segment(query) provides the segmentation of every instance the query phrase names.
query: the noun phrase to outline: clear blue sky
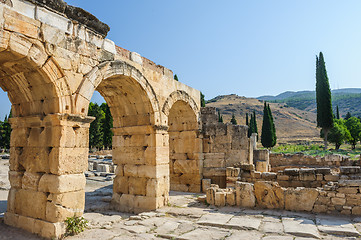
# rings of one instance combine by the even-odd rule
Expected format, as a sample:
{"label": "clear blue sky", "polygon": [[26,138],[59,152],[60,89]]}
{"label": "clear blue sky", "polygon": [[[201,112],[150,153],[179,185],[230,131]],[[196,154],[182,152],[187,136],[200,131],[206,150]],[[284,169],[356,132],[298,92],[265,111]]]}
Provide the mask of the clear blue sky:
{"label": "clear blue sky", "polygon": [[[159,64],[171,69],[178,75],[180,81],[202,91],[208,100],[218,95],[235,93],[242,96],[253,97],[264,95],[276,95],[284,91],[315,90],[315,57],[321,50],[324,54],[331,88],[361,87],[361,1],[304,0],[300,1],[280,0],[256,0],[252,1],[238,0],[217,1],[213,0],[151,0],[103,0],[67,0],[69,4],[81,7],[90,12],[111,27],[108,37],[118,45],[131,51],[135,51]],[[2,93],[0,100],[8,102]],[[2,109],[6,104],[1,104],[0,111],[8,111]]]}

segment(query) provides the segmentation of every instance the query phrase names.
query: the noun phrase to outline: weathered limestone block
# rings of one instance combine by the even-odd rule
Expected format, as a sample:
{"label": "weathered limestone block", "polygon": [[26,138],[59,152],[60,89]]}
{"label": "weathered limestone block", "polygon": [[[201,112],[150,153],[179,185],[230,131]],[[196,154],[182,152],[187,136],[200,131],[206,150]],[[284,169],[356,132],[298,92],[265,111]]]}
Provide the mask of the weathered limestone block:
{"label": "weathered limestone block", "polygon": [[22,180],[22,189],[24,189],[36,191],[38,190],[38,186],[40,179],[41,178],[43,174],[27,172],[25,172],[23,177]]}
{"label": "weathered limestone block", "polygon": [[331,198],[331,200],[332,204],[337,205],[344,205],[346,203],[346,199],[344,198],[335,197]]}
{"label": "weathered limestone block", "polygon": [[284,199],[284,189],[279,186],[278,183],[274,182],[269,182],[259,181],[254,184],[255,194],[257,201],[258,206],[269,209],[284,209],[285,200]]}
{"label": "weathered limestone block", "polygon": [[62,193],[78,191],[82,190],[85,188],[86,180],[84,174],[78,174],[60,175],[60,176],[49,174],[45,174],[40,178],[39,185],[39,191],[43,192],[58,193]]}
{"label": "weathered limestone block", "polygon": [[327,205],[319,205],[315,204],[312,211],[316,213],[324,213],[328,211],[328,209]]}
{"label": "weathered limestone block", "polygon": [[114,179],[113,187],[113,191],[114,193],[127,194],[129,193],[129,180],[128,182],[129,177],[122,176],[118,176],[118,174]]}
{"label": "weathered limestone block", "polygon": [[22,181],[24,173],[25,172],[9,171],[8,176],[10,183],[11,187],[14,188],[21,189],[22,187]]}
{"label": "weathered limestone block", "polygon": [[129,194],[138,195],[146,195],[146,193],[147,179],[143,177],[129,177],[128,181],[129,183]]}
{"label": "weathered limestone block", "polygon": [[199,168],[198,161],[196,160],[176,160],[174,163],[174,173],[194,173],[199,174]]}
{"label": "weathered limestone block", "polygon": [[44,147],[24,147],[21,154],[18,159],[19,163],[20,164],[24,167],[26,171],[31,172],[44,172],[48,173],[49,171],[49,150],[51,149]]}
{"label": "weathered limestone block", "polygon": [[254,193],[254,185],[250,183],[240,182],[236,182],[236,204],[237,206],[246,207],[255,207],[256,201],[256,199]]}
{"label": "weathered limestone block", "polygon": [[236,192],[232,190],[228,191],[226,193],[226,203],[227,205],[232,206],[236,205]]}
{"label": "weathered limestone block", "polygon": [[83,208],[74,209],[66,208],[60,205],[58,205],[53,202],[47,202],[46,205],[46,220],[50,222],[56,223],[57,222],[62,222],[66,220],[66,218],[76,216],[81,216],[83,213]]}
{"label": "weathered limestone block", "polygon": [[339,175],[324,175],[324,179],[327,181],[338,181],[339,179]]}
{"label": "weathered limestone block", "polygon": [[217,184],[215,187],[212,187],[211,185],[211,187],[207,189],[207,195],[206,193],[207,199],[207,203],[211,205],[214,205],[215,203],[215,194],[218,188]]}
{"label": "weathered limestone block", "polygon": [[207,189],[210,187],[211,183],[211,179],[202,179],[202,192],[205,193],[206,193]]}
{"label": "weathered limestone block", "polygon": [[318,193],[317,189],[311,188],[298,188],[294,189],[290,188],[285,191],[285,208],[286,210],[297,211],[311,211],[314,207],[315,202],[318,196],[319,196],[319,191]]}
{"label": "weathered limestone block", "polygon": [[163,197],[168,194],[169,184],[169,178],[167,177],[163,177],[165,178],[155,179],[149,179],[147,180],[146,189],[146,193],[145,195],[149,197]]}
{"label": "weathered limestone block", "polygon": [[352,214],[355,215],[361,215],[361,207],[360,206],[356,206],[352,208]]}
{"label": "weathered limestone block", "polygon": [[72,209],[83,209],[85,204],[85,192],[86,191],[82,190],[81,191],[62,193],[58,194],[52,193],[47,197],[47,200],[50,201],[56,205],[63,206],[61,207]]}
{"label": "weathered limestone block", "polygon": [[214,205],[220,207],[222,207],[226,205],[226,193],[222,191],[216,191],[214,197],[215,195],[215,201]]}
{"label": "weathered limestone block", "polygon": [[47,195],[45,194],[46,193],[29,190],[20,189],[20,190],[16,192],[15,197],[15,213],[19,214],[20,215],[34,218],[45,219],[45,214],[47,199]]}

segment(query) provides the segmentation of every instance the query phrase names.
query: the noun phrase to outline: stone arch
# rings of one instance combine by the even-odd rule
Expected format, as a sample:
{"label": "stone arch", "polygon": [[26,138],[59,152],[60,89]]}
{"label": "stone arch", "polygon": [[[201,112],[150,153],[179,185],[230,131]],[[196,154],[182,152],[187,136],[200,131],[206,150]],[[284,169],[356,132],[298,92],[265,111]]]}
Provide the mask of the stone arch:
{"label": "stone arch", "polygon": [[54,59],[48,55],[42,44],[30,39],[16,33],[11,33],[4,30],[0,32],[2,36],[0,47],[0,87],[7,93],[12,106],[13,116],[18,117],[34,115],[44,115],[58,113],[70,113],[72,106],[71,93],[65,75]]}
{"label": "stone arch", "polygon": [[[168,153],[168,145],[164,146],[165,139],[168,140],[166,132],[160,125],[161,124],[159,103],[155,92],[148,81],[139,70],[123,61],[108,61],[98,65],[85,76],[84,80],[79,88],[76,103],[82,114],[86,114],[87,107],[92,94],[96,90],[103,96],[109,107],[113,118],[113,137],[112,152],[113,162],[120,171],[116,171],[113,188],[113,198],[112,203],[117,210],[131,212],[136,212],[155,209],[168,203],[168,194],[169,190],[168,183],[169,172],[168,161],[163,161],[162,157],[164,152]],[[164,159],[168,160],[166,155]]]}
{"label": "stone arch", "polygon": [[168,116],[169,150],[170,183],[170,189],[175,191],[196,192],[200,192],[201,190],[200,160],[201,152],[201,140],[199,137],[199,125],[197,117],[198,108],[194,100],[189,95],[182,91],[176,91],[170,95],[163,107],[163,113]]}
{"label": "stone arch", "polygon": [[85,76],[83,81],[80,85],[77,91],[76,101],[76,109],[82,114],[87,114],[87,107],[90,100],[96,88],[106,99],[107,95],[106,90],[99,90],[99,86],[101,88],[108,84],[108,92],[110,92],[111,85],[106,82],[114,82],[115,78],[119,81],[127,81],[135,86],[139,86],[146,95],[149,101],[154,117],[153,124],[160,124],[161,120],[159,102],[157,98],[156,94],[153,88],[149,82],[139,70],[123,61],[117,60],[113,61],[107,61],[102,63],[95,67]]}
{"label": "stone arch", "polygon": [[188,104],[192,110],[196,113],[200,110],[199,109],[196,103],[192,97],[186,92],[182,90],[178,90],[173,92],[168,96],[168,97],[163,105],[162,110],[163,113],[167,116],[169,116],[170,109],[172,108],[173,104],[174,104],[178,101],[182,101]]}

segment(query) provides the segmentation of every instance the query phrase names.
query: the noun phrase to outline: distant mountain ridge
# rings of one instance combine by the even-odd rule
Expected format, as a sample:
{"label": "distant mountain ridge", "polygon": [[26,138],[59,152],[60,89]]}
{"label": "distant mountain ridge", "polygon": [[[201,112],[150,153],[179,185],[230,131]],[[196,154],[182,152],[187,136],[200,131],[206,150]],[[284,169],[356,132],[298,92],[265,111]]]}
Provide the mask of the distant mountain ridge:
{"label": "distant mountain ridge", "polygon": [[[275,96],[267,95],[257,97],[257,99],[266,101],[283,100],[289,98],[298,98],[315,97],[315,91],[311,91],[308,90],[304,91],[287,91],[282,93]],[[331,91],[333,95],[344,94],[361,94],[361,88],[346,88],[342,89],[338,89],[332,90]]]}
{"label": "distant mountain ridge", "polygon": [[[271,102],[284,103],[291,107],[306,111],[310,111],[316,114],[316,108],[315,91],[299,91],[295,92],[291,91],[287,91],[276,96],[262,96],[257,98],[257,99]],[[340,115],[345,116],[347,112],[350,112],[353,116],[357,116],[361,117],[361,110],[360,106],[361,102],[361,88],[347,88],[341,89],[332,90],[332,103],[335,112],[337,106],[339,106]]]}

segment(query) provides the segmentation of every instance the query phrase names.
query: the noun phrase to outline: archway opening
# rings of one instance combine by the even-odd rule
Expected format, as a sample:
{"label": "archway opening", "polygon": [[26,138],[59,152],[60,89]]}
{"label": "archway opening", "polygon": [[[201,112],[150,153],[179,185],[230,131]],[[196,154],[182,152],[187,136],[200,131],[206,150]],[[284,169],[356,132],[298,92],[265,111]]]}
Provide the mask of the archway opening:
{"label": "archway opening", "polygon": [[168,188],[162,192],[157,189],[164,187],[159,187],[160,182],[168,183],[168,172],[164,173],[164,176],[160,176],[157,160],[157,142],[158,140],[155,127],[155,113],[150,99],[147,92],[138,81],[132,77],[120,74],[115,74],[99,82],[101,83],[95,88],[104,98],[109,107],[113,120],[112,160],[115,167],[115,176],[113,186],[112,208],[119,211],[134,212],[155,209],[160,206],[164,205],[168,195]]}
{"label": "archway opening", "polygon": [[169,112],[168,122],[169,126],[169,150],[170,184],[170,189],[174,191],[191,192],[201,192],[201,187],[200,157],[201,149],[201,143],[198,137],[198,125],[197,118],[192,108],[185,101],[178,101],[174,103]]}
{"label": "archway opening", "polygon": [[8,118],[10,114],[11,104],[6,93],[0,88],[0,102],[2,103],[0,106],[0,218],[4,216],[7,208],[7,202],[8,192],[10,188],[10,183],[8,179],[9,163],[10,154],[9,156],[10,147],[10,138],[11,128],[9,123]]}

